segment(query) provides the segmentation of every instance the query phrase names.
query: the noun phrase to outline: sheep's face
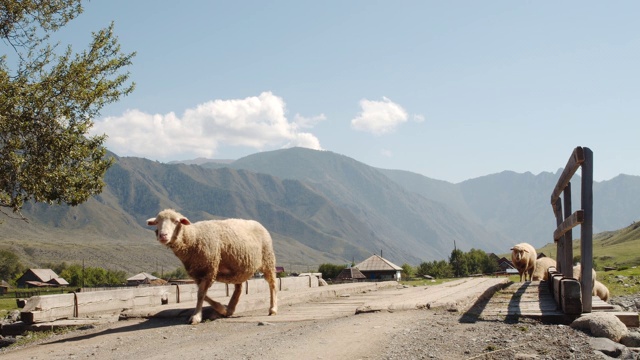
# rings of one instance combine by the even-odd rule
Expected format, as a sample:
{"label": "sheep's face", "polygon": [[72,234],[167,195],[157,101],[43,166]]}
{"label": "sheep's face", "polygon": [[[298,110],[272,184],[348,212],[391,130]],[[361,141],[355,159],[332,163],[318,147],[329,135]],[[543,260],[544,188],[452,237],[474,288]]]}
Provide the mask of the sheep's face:
{"label": "sheep's face", "polygon": [[525,255],[525,254],[529,252],[525,249],[519,248],[512,248],[513,256],[513,257],[516,261],[520,261]]}
{"label": "sheep's face", "polygon": [[156,218],[151,218],[147,220],[147,225],[152,226],[156,226],[156,239],[161,243],[168,246],[174,237],[174,233],[179,225],[189,225],[190,221],[186,218],[176,213],[167,214],[161,211]]}

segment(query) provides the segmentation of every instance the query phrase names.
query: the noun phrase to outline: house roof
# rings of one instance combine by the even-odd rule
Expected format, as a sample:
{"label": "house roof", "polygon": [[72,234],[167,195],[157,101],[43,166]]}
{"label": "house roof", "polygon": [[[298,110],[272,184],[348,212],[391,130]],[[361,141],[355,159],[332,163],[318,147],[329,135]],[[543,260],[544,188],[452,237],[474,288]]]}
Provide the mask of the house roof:
{"label": "house roof", "polygon": [[150,280],[150,281],[158,279],[158,278],[152,275],[145,272],[142,272],[129,278],[127,278],[127,281],[143,281],[146,279]]}
{"label": "house roof", "polygon": [[402,268],[381,257],[377,255],[372,255],[372,256],[360,263],[354,266],[361,271],[388,271],[392,270],[401,272]]}
{"label": "house roof", "polygon": [[63,278],[59,277],[56,278],[52,279],[47,283],[60,285],[62,286],[66,286],[70,284]]}
{"label": "house roof", "polygon": [[360,271],[356,268],[354,267],[350,267],[352,268],[346,268],[341,271],[336,277],[336,279],[344,280],[347,279],[366,279],[366,276]]}
{"label": "house roof", "polygon": [[42,282],[47,282],[53,279],[59,278],[59,274],[58,276],[52,269],[28,269]]}
{"label": "house roof", "polygon": [[56,286],[55,284],[43,282],[37,281],[25,281],[26,284],[37,287],[51,287]]}

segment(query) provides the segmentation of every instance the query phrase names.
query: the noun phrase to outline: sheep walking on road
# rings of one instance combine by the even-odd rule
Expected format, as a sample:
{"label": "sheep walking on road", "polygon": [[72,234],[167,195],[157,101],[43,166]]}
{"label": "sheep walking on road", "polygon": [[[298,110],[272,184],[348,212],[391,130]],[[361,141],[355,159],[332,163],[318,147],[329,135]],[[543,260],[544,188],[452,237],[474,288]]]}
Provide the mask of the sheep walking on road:
{"label": "sheep walking on road", "polygon": [[521,283],[523,280],[524,275],[524,281],[527,281],[527,273],[529,276],[529,281],[531,281],[532,277],[535,267],[537,255],[536,250],[530,244],[526,243],[522,243],[515,245],[510,249],[512,252],[512,261],[514,265],[517,269],[519,273]]}
{"label": "sheep walking on road", "polygon": [[[258,271],[262,272],[270,287],[270,304],[269,315],[275,315],[277,311],[277,298],[275,264],[275,257],[269,232],[258,222],[251,220],[234,219],[201,221],[192,223],[184,216],[171,209],[160,211],[156,217],[147,220],[148,226],[156,226],[156,236],[158,241],[171,249],[184,265],[186,270],[198,285],[197,302],[195,310],[189,321],[193,325],[201,322],[203,301],[205,300],[219,313],[224,316],[231,316],[234,312],[240,296],[243,282],[247,281]],[[233,294],[227,306],[222,305],[205,295],[214,281],[235,285]]]}

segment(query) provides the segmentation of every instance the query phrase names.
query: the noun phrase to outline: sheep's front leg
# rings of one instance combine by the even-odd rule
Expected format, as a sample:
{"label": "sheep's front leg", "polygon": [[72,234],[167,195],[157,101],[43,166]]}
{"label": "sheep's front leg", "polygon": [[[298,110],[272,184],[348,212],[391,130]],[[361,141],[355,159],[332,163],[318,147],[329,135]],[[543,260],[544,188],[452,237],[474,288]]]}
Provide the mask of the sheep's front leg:
{"label": "sheep's front leg", "polygon": [[205,300],[211,305],[216,312],[223,316],[230,316],[227,307],[220,303],[214,300],[208,296],[205,296]]}
{"label": "sheep's front leg", "polygon": [[202,310],[203,302],[206,296],[206,294],[212,282],[211,280],[203,279],[198,284],[197,302],[196,307],[193,314],[189,320],[189,323],[194,325],[200,323],[202,319]]}

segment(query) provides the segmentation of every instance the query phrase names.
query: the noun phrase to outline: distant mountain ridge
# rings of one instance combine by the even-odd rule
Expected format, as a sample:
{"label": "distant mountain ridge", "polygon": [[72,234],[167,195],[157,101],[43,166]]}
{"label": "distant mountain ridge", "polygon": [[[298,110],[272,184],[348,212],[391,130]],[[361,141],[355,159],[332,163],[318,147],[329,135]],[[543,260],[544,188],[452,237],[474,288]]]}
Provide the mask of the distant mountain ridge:
{"label": "distant mountain ridge", "polygon": [[[455,184],[404,171],[377,169],[345,156],[326,151],[293,148],[254,154],[228,163],[199,161],[199,165],[165,164],[140,158],[118,157],[105,176],[106,186],[102,194],[77,207],[34,205],[25,206],[24,213],[32,222],[3,221],[0,246],[10,247],[34,264],[61,259],[68,261],[88,260],[92,265],[121,268],[130,272],[153,271],[153,266],[170,269],[179,265],[170,252],[155,242],[153,234],[146,226],[146,220],[164,208],[175,208],[193,221],[231,217],[251,218],[262,222],[273,234],[278,262],[289,267],[313,268],[323,262],[343,263],[360,261],[374,253],[384,252],[384,257],[397,264],[408,263],[416,265],[423,261],[446,259],[455,245],[465,251],[475,248],[503,254],[516,242],[527,241],[538,247],[550,242],[555,223],[550,204],[550,194],[560,174],[519,174],[507,171]],[[621,228],[640,218],[640,176],[621,175],[609,181],[594,183],[594,232]]]}

